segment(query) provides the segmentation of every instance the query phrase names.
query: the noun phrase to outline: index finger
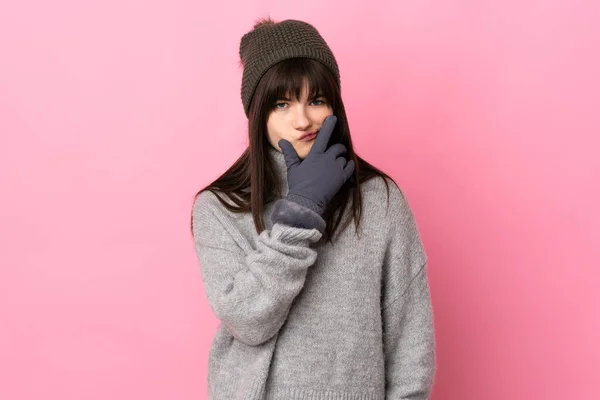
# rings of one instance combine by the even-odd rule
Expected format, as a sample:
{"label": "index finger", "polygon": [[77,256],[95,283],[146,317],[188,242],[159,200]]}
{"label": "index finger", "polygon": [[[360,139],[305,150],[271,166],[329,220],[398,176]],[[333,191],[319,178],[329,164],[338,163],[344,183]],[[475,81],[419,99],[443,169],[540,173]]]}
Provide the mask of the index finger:
{"label": "index finger", "polygon": [[337,116],[331,115],[326,118],[318,134],[312,147],[316,150],[324,153],[326,149],[334,128],[337,121]]}

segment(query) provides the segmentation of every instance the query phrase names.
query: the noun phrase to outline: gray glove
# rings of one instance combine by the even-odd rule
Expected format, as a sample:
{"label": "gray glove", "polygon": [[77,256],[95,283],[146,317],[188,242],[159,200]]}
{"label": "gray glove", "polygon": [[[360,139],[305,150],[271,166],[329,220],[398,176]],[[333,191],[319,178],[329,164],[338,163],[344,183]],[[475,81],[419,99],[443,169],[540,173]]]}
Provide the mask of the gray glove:
{"label": "gray glove", "polygon": [[348,161],[341,155],[346,153],[346,147],[339,142],[326,149],[337,120],[336,116],[329,116],[325,120],[308,154],[304,160],[300,160],[293,146],[286,139],[281,139],[278,144],[283,153],[287,168],[287,177],[289,190],[286,199],[306,207],[323,216],[327,205],[342,186],[352,175],[354,171],[354,164],[353,160]]}

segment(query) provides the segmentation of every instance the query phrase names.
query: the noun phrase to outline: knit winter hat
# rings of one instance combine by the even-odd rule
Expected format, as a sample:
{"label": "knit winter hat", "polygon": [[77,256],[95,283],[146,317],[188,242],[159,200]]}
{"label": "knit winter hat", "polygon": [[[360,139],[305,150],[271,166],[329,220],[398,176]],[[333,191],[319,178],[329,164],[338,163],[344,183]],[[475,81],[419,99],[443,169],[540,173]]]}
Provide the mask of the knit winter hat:
{"label": "knit winter hat", "polygon": [[338,66],[332,52],[323,38],[313,26],[305,22],[296,20],[285,20],[277,23],[269,19],[257,22],[253,29],[242,37],[239,50],[240,59],[244,68],[243,72],[241,92],[242,101],[246,115],[248,118],[251,101],[259,81],[266,71],[275,64],[286,59],[299,57],[317,60],[330,69],[340,87],[340,78]]}

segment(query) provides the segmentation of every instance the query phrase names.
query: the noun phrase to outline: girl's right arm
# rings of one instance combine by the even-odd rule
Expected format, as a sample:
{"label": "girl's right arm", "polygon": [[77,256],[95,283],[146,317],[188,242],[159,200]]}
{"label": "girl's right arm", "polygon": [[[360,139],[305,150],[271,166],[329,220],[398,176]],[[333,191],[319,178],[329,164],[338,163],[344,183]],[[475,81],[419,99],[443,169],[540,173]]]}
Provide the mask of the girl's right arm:
{"label": "girl's right arm", "polygon": [[[203,282],[209,303],[216,317],[220,319],[234,337],[245,344],[254,346],[262,344],[272,338],[279,330],[287,318],[288,312],[294,299],[303,287],[307,270],[315,261],[318,253],[308,246],[322,237],[321,229],[295,226],[285,223],[285,218],[280,217],[270,230],[265,230],[256,238],[256,249],[251,248],[230,221],[215,195],[206,190],[198,196],[194,205],[193,220],[195,247],[200,264]],[[316,221],[324,222],[317,214],[305,208],[282,199],[273,213],[293,215],[299,212],[312,214]]]}

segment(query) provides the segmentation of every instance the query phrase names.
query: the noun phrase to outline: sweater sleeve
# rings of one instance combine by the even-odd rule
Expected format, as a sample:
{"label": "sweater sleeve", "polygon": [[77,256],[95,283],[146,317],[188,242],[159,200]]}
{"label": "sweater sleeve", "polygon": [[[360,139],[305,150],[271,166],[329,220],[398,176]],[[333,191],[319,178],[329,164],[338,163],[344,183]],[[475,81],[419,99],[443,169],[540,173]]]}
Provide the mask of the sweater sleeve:
{"label": "sweater sleeve", "polygon": [[413,216],[407,201],[400,192],[396,191],[395,196],[391,196],[392,206],[391,224],[388,254],[384,268],[382,287],[382,318],[384,338],[383,343],[384,348],[386,379],[386,399],[395,400],[405,399],[420,400],[429,399],[433,384],[435,372],[435,344],[432,306],[427,275],[427,260]]}
{"label": "sweater sleeve", "polygon": [[303,287],[307,270],[316,261],[317,252],[308,245],[319,240],[322,234],[316,229],[307,229],[275,223],[271,230],[265,230],[256,238],[256,245],[253,249],[235,228],[219,204],[215,195],[209,192],[203,192],[198,197],[194,205],[193,218],[193,228],[196,253],[200,264],[202,279],[210,306],[216,316],[236,339],[248,345],[257,346],[271,339],[279,330],[285,321],[293,300]]}
{"label": "sweater sleeve", "polygon": [[430,296],[426,273],[426,265],[423,265],[400,298],[390,304],[385,305],[383,309],[384,339],[384,351],[386,358],[386,399],[394,400],[407,399],[417,399],[422,400],[429,399],[433,382],[435,370],[434,335]]}

